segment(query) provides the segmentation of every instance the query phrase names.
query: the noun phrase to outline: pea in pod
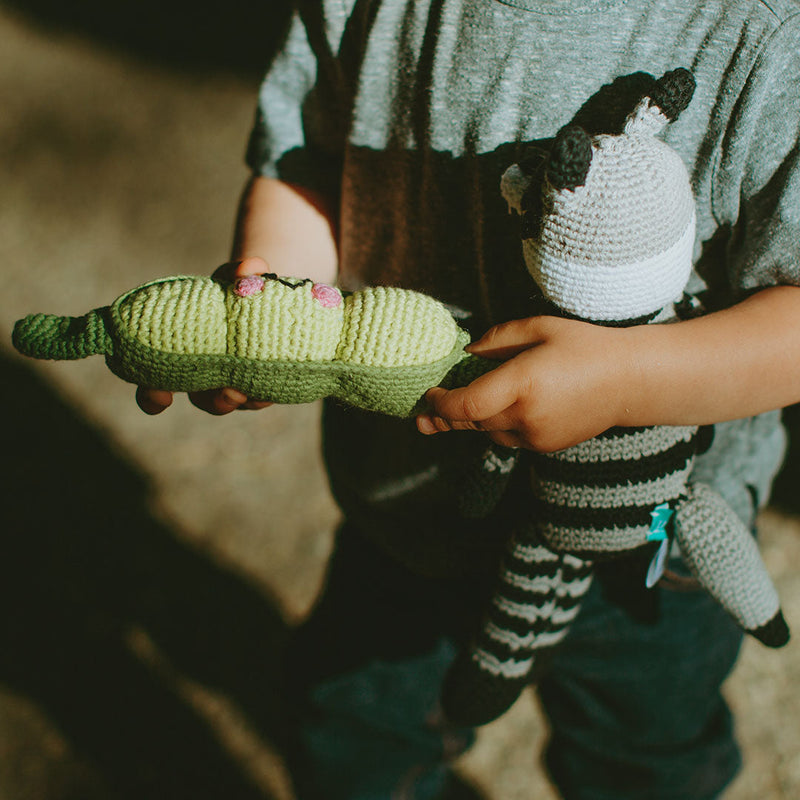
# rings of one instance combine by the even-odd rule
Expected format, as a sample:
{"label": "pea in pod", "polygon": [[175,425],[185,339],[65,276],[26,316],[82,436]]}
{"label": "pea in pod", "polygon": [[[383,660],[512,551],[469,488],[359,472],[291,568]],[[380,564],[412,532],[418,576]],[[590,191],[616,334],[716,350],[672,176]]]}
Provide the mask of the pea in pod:
{"label": "pea in pod", "polygon": [[266,274],[229,282],[203,277],[172,277],[150,282],[79,318],[34,313],[15,323],[13,345],[24,355],[45,359],[78,359],[101,353],[113,373],[132,383],[181,393],[231,386],[252,398],[280,403],[304,403],[331,396],[351,405],[396,416],[414,415],[426,390],[435,384],[461,385],[492,366],[463,352],[470,338],[441,303],[423,294],[398,288],[377,287],[344,294],[331,286]]}

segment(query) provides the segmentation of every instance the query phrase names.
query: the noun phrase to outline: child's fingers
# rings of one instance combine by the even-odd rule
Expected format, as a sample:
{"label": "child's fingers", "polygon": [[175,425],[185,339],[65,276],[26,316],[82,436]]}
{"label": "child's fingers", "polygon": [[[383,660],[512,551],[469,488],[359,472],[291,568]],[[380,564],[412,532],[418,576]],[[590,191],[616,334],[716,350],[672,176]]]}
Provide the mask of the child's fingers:
{"label": "child's fingers", "polygon": [[442,432],[456,430],[470,430],[483,432],[496,444],[513,449],[530,447],[529,443],[518,430],[520,422],[513,406],[499,414],[482,421],[456,420],[450,421],[438,416],[429,414],[421,415],[417,418],[417,427],[420,432],[427,435]]}
{"label": "child's fingers", "polygon": [[499,445],[512,449],[529,448],[530,444],[521,436],[513,431],[510,430],[506,431],[494,431],[487,434],[492,441]]}
{"label": "child's fingers", "polygon": [[[447,419],[434,413],[422,414],[417,417],[417,426],[419,431],[426,435],[450,431],[478,431],[490,434],[492,438],[501,443],[495,438],[495,434],[505,434],[512,435],[519,423],[515,415],[508,411],[493,416],[484,420],[457,420]],[[519,446],[517,443],[509,446]]]}
{"label": "child's fingers", "polygon": [[209,392],[193,393],[189,399],[197,406],[215,415],[223,415],[236,410],[260,410],[272,406],[272,402],[252,399],[235,389],[229,387],[224,389]]}
{"label": "child's fingers", "polygon": [[245,258],[234,264],[233,273],[234,277],[242,277],[252,275],[259,275],[271,272],[269,265],[262,257],[255,256]]}
{"label": "child's fingers", "polygon": [[[212,415],[221,416],[236,410],[258,410],[271,406],[271,402],[250,399],[245,395],[237,390],[230,388],[218,390],[213,390],[189,393],[190,403]],[[142,411],[150,415],[158,415],[172,404],[174,397],[172,392],[139,386],[136,392],[136,401]]]}
{"label": "child's fingers", "polygon": [[495,359],[507,360],[524,351],[542,342],[544,338],[542,328],[545,324],[539,316],[525,319],[514,320],[492,327],[480,338],[468,346],[467,350],[473,354]]}
{"label": "child's fingers", "polygon": [[249,399],[239,407],[239,410],[260,410],[269,407],[273,405],[273,403],[268,401],[262,401]]}
{"label": "child's fingers", "polygon": [[245,394],[229,387],[219,390],[212,390],[190,393],[189,398],[191,403],[202,410],[213,415],[221,416],[236,410],[249,401]]}
{"label": "child's fingers", "polygon": [[258,275],[271,272],[269,265],[264,259],[256,256],[251,256],[239,260],[227,262],[218,267],[213,273],[212,277],[221,281],[231,281],[238,277],[243,277],[251,275]]}
{"label": "child's fingers", "polygon": [[517,387],[512,381],[498,380],[498,373],[502,371],[501,367],[464,387],[448,390],[436,386],[427,392],[425,398],[430,408],[428,412],[418,416],[417,421],[419,431],[426,434],[453,430],[509,430],[511,426],[507,427],[508,421],[502,413],[515,403],[517,396]]}
{"label": "child's fingers", "polygon": [[141,410],[147,414],[152,415],[156,415],[162,412],[172,404],[173,400],[173,395],[171,392],[139,386],[136,391],[136,401]]}

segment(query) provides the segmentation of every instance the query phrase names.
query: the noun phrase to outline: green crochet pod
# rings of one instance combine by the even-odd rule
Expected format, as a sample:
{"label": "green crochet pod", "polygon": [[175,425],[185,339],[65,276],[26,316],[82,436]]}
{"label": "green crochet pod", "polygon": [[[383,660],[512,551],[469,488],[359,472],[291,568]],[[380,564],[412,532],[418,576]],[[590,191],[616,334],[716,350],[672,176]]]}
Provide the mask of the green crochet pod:
{"label": "green crochet pod", "polygon": [[210,278],[179,276],[153,281],[128,292],[109,305],[75,318],[41,314],[29,315],[15,324],[12,343],[21,353],[35,358],[65,360],[102,354],[113,373],[132,383],[171,391],[188,392],[231,386],[253,398],[280,403],[305,403],[331,396],[353,406],[403,417],[419,412],[423,395],[432,385],[463,385],[492,367],[491,363],[464,354],[469,338],[441,303],[417,292],[381,286],[344,294],[332,286],[262,274],[227,282]]}

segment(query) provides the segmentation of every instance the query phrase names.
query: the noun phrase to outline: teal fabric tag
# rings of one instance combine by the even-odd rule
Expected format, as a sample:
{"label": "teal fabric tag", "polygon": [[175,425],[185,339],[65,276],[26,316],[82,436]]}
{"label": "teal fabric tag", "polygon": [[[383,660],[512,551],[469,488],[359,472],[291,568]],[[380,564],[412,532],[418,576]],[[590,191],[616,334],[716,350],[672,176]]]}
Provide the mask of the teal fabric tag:
{"label": "teal fabric tag", "polygon": [[651,542],[661,542],[650,563],[645,581],[647,588],[652,588],[660,579],[664,573],[669,551],[669,542],[666,527],[673,514],[673,510],[669,506],[666,502],[655,507],[651,514],[651,525],[646,539]]}
{"label": "teal fabric tag", "polygon": [[649,532],[647,536],[647,541],[662,541],[667,539],[666,526],[673,514],[673,511],[666,502],[655,507],[651,514],[652,521]]}
{"label": "teal fabric tag", "polygon": [[648,589],[653,587],[660,579],[664,573],[669,551],[669,542],[665,537],[661,542],[649,565],[645,583]]}

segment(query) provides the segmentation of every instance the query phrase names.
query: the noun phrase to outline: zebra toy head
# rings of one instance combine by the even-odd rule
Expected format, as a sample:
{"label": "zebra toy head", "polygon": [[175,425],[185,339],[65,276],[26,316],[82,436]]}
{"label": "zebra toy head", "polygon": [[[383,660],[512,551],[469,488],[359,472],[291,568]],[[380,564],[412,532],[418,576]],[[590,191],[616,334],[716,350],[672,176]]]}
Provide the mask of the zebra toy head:
{"label": "zebra toy head", "polygon": [[691,272],[695,233],[695,207],[689,176],[680,156],[657,135],[689,105],[696,83],[689,70],[677,69],[664,75],[628,116],[621,134],[591,136],[578,126],[567,126],[560,130],[544,167],[541,202],[527,204],[526,192],[534,189],[531,179],[517,163],[504,173],[500,188],[510,208],[524,215],[536,215],[522,242],[526,266],[546,300],[567,315],[606,324],[626,325],[649,321],[681,297]]}

